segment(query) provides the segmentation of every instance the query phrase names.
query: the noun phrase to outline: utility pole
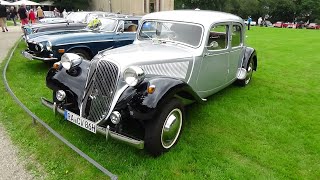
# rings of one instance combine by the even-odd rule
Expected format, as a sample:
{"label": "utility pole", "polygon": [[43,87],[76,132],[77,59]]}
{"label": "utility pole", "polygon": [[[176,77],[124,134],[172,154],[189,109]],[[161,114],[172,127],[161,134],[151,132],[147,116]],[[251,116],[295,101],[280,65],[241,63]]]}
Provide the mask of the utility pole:
{"label": "utility pole", "polygon": [[110,13],[111,11],[112,13],[112,5],[111,0],[109,0]]}

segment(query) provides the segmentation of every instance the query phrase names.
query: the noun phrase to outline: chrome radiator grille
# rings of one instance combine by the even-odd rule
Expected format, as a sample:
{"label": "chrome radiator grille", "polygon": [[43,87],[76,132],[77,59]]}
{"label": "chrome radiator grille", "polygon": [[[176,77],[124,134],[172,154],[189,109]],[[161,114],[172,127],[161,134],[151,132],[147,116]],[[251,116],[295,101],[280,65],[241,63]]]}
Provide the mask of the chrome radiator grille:
{"label": "chrome radiator grille", "polygon": [[94,122],[96,122],[106,118],[109,113],[114,96],[116,92],[119,75],[119,70],[117,66],[113,63],[106,61],[99,61],[96,66],[91,67],[91,72],[89,76],[86,94],[86,98],[91,99],[86,101],[86,107],[90,108],[89,110],[88,119]]}
{"label": "chrome radiator grille", "polygon": [[36,45],[37,44],[29,43],[28,42],[28,46],[29,50],[34,51],[36,51],[35,47]]}

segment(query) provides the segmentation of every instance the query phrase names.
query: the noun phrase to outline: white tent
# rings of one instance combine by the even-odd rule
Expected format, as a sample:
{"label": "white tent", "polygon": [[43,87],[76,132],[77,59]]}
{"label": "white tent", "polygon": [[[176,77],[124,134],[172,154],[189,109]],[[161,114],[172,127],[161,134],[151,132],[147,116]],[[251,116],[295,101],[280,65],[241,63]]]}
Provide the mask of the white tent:
{"label": "white tent", "polygon": [[33,6],[39,5],[41,4],[32,1],[26,0],[20,0],[22,1],[17,1],[10,4],[13,5],[22,5],[23,4]]}
{"label": "white tent", "polygon": [[3,5],[12,5],[12,3],[2,0],[0,0],[2,6]]}

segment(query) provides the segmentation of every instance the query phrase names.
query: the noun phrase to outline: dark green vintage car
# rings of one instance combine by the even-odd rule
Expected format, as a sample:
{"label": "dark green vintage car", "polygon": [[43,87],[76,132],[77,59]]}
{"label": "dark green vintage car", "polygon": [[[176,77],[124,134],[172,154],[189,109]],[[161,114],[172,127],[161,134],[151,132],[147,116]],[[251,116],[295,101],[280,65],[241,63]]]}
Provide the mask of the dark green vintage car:
{"label": "dark green vintage car", "polygon": [[73,53],[77,54],[83,58],[89,60],[100,51],[106,49],[111,49],[119,47],[130,44],[133,42],[136,36],[136,32],[140,17],[114,17],[110,18],[99,18],[100,23],[95,27],[88,27],[84,29],[80,30],[56,31],[39,36],[31,39],[27,39],[28,49],[22,53],[27,58],[31,60],[33,59],[45,61],[58,61],[64,53]]}

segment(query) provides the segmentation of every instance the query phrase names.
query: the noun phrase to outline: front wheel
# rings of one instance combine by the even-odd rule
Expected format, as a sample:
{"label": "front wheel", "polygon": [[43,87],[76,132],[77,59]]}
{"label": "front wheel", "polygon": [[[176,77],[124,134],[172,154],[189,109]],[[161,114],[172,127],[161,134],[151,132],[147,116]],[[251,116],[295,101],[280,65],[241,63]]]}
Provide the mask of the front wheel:
{"label": "front wheel", "polygon": [[86,50],[82,49],[74,49],[68,52],[70,53],[74,53],[80,56],[81,57],[85,60],[89,60],[89,62],[92,58],[88,52]]}
{"label": "front wheel", "polygon": [[155,120],[149,120],[145,127],[145,147],[148,152],[154,156],[158,156],[165,152],[169,151],[177,142],[181,133],[184,116],[184,109],[182,103],[177,99],[173,99],[168,102],[163,104],[159,110]]}

